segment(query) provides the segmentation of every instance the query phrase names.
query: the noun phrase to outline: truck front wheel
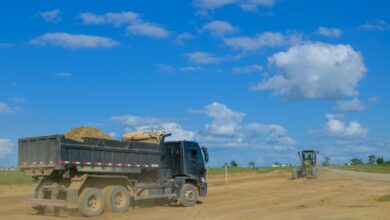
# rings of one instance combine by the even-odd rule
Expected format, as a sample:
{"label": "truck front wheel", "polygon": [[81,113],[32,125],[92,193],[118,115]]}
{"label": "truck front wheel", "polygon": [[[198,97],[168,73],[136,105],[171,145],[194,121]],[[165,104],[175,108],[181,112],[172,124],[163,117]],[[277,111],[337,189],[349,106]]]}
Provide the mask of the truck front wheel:
{"label": "truck front wheel", "polygon": [[94,188],[85,188],[79,197],[78,202],[78,207],[81,214],[88,217],[91,217],[99,215],[103,212],[104,208],[104,197],[103,193],[100,189]]}
{"label": "truck front wheel", "polygon": [[180,204],[185,207],[190,207],[194,206],[197,201],[198,196],[199,194],[197,189],[194,185],[190,184],[184,184],[184,185],[181,191],[180,198]]}
{"label": "truck front wheel", "polygon": [[105,202],[106,208],[110,211],[118,213],[123,213],[128,211],[130,205],[130,201],[131,199],[128,191],[125,187],[121,186],[109,186],[105,188],[104,188],[103,192],[105,197]]}

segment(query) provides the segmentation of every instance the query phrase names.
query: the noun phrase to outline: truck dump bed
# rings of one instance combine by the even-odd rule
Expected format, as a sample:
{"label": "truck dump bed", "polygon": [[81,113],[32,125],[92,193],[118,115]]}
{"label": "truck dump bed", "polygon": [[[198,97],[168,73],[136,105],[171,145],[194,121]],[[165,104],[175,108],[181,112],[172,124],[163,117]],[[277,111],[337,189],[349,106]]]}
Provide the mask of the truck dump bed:
{"label": "truck dump bed", "polygon": [[109,140],[105,140],[93,138],[84,138],[84,142],[80,142],[65,138],[64,134],[29,138],[23,138],[19,139],[19,168],[28,174],[35,176],[45,176],[49,175],[56,170],[58,171],[73,168],[80,172],[93,173],[140,173],[144,169],[155,169],[161,167],[161,152],[160,148],[164,140],[158,144],[138,142],[126,142]]}

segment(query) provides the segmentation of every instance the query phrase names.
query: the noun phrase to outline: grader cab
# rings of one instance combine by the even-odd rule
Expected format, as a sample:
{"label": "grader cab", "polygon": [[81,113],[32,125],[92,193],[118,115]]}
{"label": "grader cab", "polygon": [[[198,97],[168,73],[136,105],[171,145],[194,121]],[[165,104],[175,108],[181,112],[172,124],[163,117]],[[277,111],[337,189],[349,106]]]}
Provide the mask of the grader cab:
{"label": "grader cab", "polygon": [[293,180],[301,177],[309,177],[316,178],[318,177],[317,158],[317,154],[319,154],[319,151],[311,150],[303,150],[305,151],[298,152],[298,154],[300,158],[300,167],[298,168],[293,168],[292,173],[292,178]]}

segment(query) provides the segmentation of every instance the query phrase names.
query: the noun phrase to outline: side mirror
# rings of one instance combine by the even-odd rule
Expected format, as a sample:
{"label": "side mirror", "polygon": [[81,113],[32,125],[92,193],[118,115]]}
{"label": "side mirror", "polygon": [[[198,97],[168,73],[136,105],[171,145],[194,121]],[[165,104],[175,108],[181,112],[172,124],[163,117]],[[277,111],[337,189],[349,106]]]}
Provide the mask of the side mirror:
{"label": "side mirror", "polygon": [[204,155],[204,159],[207,164],[209,162],[209,158],[208,149],[204,146],[202,146],[202,150]]}

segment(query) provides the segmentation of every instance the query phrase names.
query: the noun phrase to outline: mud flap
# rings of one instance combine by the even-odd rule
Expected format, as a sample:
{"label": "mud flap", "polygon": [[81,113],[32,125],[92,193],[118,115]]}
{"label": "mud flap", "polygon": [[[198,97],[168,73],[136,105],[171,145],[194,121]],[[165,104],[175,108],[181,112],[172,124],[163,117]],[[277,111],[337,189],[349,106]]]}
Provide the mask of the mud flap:
{"label": "mud flap", "polygon": [[199,196],[204,197],[207,195],[207,183],[200,183],[199,188]]}

